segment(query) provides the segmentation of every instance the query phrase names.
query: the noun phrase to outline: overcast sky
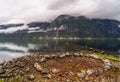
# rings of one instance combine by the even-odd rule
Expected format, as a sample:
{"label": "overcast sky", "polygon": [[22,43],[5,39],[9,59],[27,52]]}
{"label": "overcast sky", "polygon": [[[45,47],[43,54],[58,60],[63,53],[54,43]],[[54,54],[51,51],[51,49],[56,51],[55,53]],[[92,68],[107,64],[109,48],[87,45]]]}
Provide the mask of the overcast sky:
{"label": "overcast sky", "polygon": [[120,0],[0,0],[0,24],[7,23],[27,22],[34,21],[50,21],[57,17],[58,15],[65,14],[73,15],[78,16],[82,15],[86,16],[90,18],[104,18],[115,19],[120,20]]}

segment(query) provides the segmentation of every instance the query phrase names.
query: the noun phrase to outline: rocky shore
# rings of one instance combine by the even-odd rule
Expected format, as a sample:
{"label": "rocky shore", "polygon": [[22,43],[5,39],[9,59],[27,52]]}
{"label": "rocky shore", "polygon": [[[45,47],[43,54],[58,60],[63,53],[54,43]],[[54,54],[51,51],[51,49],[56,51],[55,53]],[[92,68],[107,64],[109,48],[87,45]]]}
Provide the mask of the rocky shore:
{"label": "rocky shore", "polygon": [[[100,57],[93,52],[82,51],[76,52],[74,52],[70,51],[72,52],[67,52],[49,53],[39,53],[38,55],[34,54],[35,55],[30,55],[19,58],[14,59],[10,61],[1,63],[0,66],[0,82],[119,82],[120,80],[120,63],[119,58],[114,60],[114,58],[109,57],[111,58],[111,59]],[[111,60],[112,58],[113,60]]]}

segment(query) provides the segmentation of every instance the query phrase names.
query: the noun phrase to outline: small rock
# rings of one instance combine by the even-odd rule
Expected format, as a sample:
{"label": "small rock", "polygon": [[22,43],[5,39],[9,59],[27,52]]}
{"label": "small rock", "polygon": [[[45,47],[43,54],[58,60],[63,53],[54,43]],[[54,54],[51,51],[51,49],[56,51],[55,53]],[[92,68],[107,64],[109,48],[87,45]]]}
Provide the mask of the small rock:
{"label": "small rock", "polygon": [[102,51],[100,53],[104,54],[106,52]]}
{"label": "small rock", "polygon": [[52,54],[51,57],[54,58],[57,56],[54,54]]}
{"label": "small rock", "polygon": [[86,71],[85,70],[81,70],[82,73],[85,74],[86,74]]}
{"label": "small rock", "polygon": [[45,58],[49,59],[50,57],[50,55],[44,55]]}
{"label": "small rock", "polygon": [[70,82],[69,78],[68,80],[67,78],[66,82]]}
{"label": "small rock", "polygon": [[45,56],[44,58],[43,56],[40,61],[41,62],[45,62],[46,60]]}
{"label": "small rock", "polygon": [[33,75],[28,75],[28,77],[30,80],[34,80],[35,78],[35,76]]}
{"label": "small rock", "polygon": [[6,65],[4,64],[7,62],[3,61],[5,62],[0,63],[0,66]]}
{"label": "small rock", "polygon": [[104,69],[106,71],[110,69],[110,66],[105,66]]}
{"label": "small rock", "polygon": [[74,74],[74,72],[70,71],[69,74],[71,76],[75,75]]}
{"label": "small rock", "polygon": [[93,72],[93,70],[91,69],[89,69],[85,72],[89,75],[91,75]]}
{"label": "small rock", "polygon": [[78,53],[74,53],[73,56],[80,56],[80,54]]}
{"label": "small rock", "polygon": [[81,51],[80,55],[83,56],[84,55]]}
{"label": "small rock", "polygon": [[43,68],[39,63],[35,63],[34,66],[36,69],[36,70],[41,72],[43,69]]}
{"label": "small rock", "polygon": [[0,73],[0,78],[9,78],[9,75],[3,74],[1,75]]}
{"label": "small rock", "polygon": [[84,73],[79,73],[78,72],[77,77],[82,78],[86,77],[85,76]]}
{"label": "small rock", "polygon": [[5,74],[5,70],[1,69],[0,70],[0,74]]}
{"label": "small rock", "polygon": [[58,57],[63,58],[67,55],[63,54]]}
{"label": "small rock", "polygon": [[49,73],[49,70],[45,68],[45,70],[44,68],[41,72],[42,74],[46,74]]}
{"label": "small rock", "polygon": [[99,68],[98,67],[98,71],[99,73],[103,73],[103,69]]}
{"label": "small rock", "polygon": [[67,52],[65,53],[67,56],[71,54]]}
{"label": "small rock", "polygon": [[59,72],[61,70],[54,68],[50,71],[52,71],[53,74],[54,72],[54,74]]}
{"label": "small rock", "polygon": [[100,58],[96,55],[92,55],[93,58],[98,59]]}
{"label": "small rock", "polygon": [[103,59],[105,66],[111,66],[111,64],[109,60],[108,59],[105,59],[104,61]]}
{"label": "small rock", "polygon": [[53,77],[51,76],[53,75],[49,74],[46,76],[50,79]]}
{"label": "small rock", "polygon": [[30,68],[28,66],[26,69],[26,72],[29,72],[30,70]]}
{"label": "small rock", "polygon": [[88,75],[86,75],[85,80],[89,81],[88,80],[90,79]]}

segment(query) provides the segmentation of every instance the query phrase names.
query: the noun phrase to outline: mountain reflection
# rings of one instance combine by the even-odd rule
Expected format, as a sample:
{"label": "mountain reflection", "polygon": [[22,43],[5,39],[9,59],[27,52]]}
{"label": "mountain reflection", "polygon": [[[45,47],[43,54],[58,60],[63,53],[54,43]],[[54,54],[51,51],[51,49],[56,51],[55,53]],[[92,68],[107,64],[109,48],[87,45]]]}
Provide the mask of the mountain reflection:
{"label": "mountain reflection", "polygon": [[23,40],[0,40],[0,62],[4,60],[12,60],[10,59],[20,57],[22,56],[31,54],[29,53],[42,52],[58,52],[73,51],[77,51],[82,49],[82,47],[87,46],[102,50],[104,50],[111,53],[111,52],[115,52],[120,58],[120,41],[118,40],[107,40],[99,39],[87,40],[83,39],[79,40],[29,40],[25,39]]}

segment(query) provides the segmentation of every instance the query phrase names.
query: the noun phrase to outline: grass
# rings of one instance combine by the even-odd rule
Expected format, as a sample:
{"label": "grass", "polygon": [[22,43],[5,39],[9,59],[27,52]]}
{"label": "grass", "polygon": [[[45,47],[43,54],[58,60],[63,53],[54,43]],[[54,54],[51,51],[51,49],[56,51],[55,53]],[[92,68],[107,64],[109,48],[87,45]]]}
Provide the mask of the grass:
{"label": "grass", "polygon": [[9,80],[9,82],[22,82],[23,79],[19,76],[16,76],[16,77]]}
{"label": "grass", "polygon": [[112,55],[103,54],[99,53],[94,53],[90,54],[87,54],[88,57],[91,57],[96,56],[100,58],[101,59],[107,59],[120,62],[120,58],[116,57]]}
{"label": "grass", "polygon": [[4,82],[4,80],[2,79],[0,79],[0,82]]}

